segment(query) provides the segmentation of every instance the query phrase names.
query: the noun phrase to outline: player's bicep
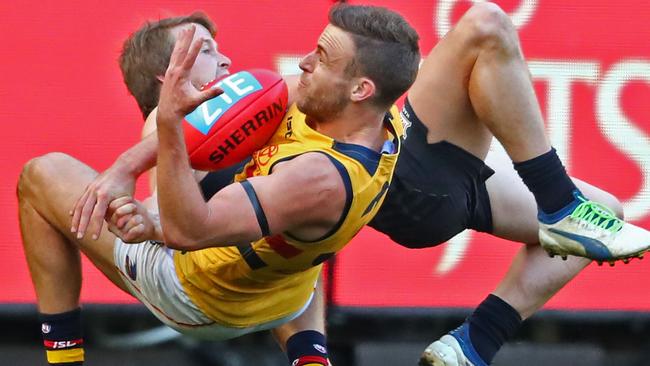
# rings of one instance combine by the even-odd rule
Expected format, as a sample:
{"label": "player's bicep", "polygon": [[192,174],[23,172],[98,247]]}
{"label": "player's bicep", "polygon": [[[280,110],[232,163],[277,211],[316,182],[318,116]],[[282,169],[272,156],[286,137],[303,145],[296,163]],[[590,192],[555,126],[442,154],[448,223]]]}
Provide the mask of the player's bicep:
{"label": "player's bicep", "polygon": [[335,225],[340,218],[347,199],[345,185],[339,171],[326,155],[318,153],[311,153],[300,156],[282,164],[270,175],[259,180],[251,180],[266,216],[271,234],[300,231],[305,232],[325,231]]}
{"label": "player's bicep", "polygon": [[260,219],[259,201],[255,197],[251,197],[250,186],[249,182],[230,184],[219,191],[207,202],[208,208],[208,216],[202,225],[206,230],[201,239],[200,247],[235,245],[248,243],[269,234],[265,232],[263,223]]}
{"label": "player's bicep", "polygon": [[273,235],[285,232],[314,233],[326,232],[338,222],[343,211],[348,195],[341,173],[324,154],[307,154],[284,163],[270,175],[251,178],[243,182],[234,183],[217,192],[208,202],[209,214],[202,226],[208,228],[208,232],[202,234],[199,247],[245,244],[259,239],[264,236]]}

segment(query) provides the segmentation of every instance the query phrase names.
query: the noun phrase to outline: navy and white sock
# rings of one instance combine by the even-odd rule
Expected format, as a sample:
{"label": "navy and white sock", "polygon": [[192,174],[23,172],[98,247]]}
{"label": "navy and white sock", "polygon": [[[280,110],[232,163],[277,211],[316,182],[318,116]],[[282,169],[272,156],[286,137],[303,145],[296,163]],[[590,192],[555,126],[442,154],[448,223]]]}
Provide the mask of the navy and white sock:
{"label": "navy and white sock", "polygon": [[39,314],[39,318],[41,323],[41,331],[46,351],[47,360],[50,365],[65,366],[83,366],[84,358],[83,339],[81,317],[81,308],[70,311],[56,314]]}
{"label": "navy and white sock", "polygon": [[326,344],[326,337],[320,332],[311,330],[307,330],[295,334],[288,339],[286,346],[288,359],[291,363],[291,366],[325,366],[329,365],[328,358],[328,354]]}

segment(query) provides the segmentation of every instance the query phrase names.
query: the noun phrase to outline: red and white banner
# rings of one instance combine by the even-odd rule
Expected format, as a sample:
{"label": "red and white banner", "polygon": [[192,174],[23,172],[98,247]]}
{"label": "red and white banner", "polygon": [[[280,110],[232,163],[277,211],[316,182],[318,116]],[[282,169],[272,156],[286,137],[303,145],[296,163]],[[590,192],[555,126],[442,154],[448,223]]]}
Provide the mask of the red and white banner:
{"label": "red and white banner", "polygon": [[[3,121],[5,141],[0,147],[0,218],[2,225],[0,303],[34,302],[34,295],[22,251],[18,226],[15,187],[22,165],[32,157],[52,151],[64,151],[102,171],[118,154],[137,141],[142,123],[138,109],[124,87],[117,63],[122,41],[145,20],[188,13],[200,8],[213,18],[219,29],[217,39],[220,49],[233,60],[233,69],[270,68],[287,73],[295,70],[300,56],[310,51],[326,22],[330,0],[290,1],[195,1],[190,4],[176,1],[72,1],[13,2],[0,5],[0,31],[5,35],[0,67],[0,117]],[[553,143],[573,175],[613,192],[623,201],[628,219],[650,229],[650,104],[650,31],[647,26],[650,9],[642,0],[576,0],[512,0],[498,1],[517,25]],[[347,306],[472,307],[496,286],[520,245],[469,232],[438,248],[418,251],[401,248],[368,228],[337,257],[335,303]],[[548,304],[551,309],[650,310],[650,296],[641,288],[650,278],[650,263],[637,261],[612,268],[592,265]],[[426,53],[474,1],[383,1],[350,1],[384,5],[401,12],[420,32],[422,50]],[[131,301],[85,262],[83,301],[117,303]],[[138,184],[141,197],[146,194],[146,185]]]}

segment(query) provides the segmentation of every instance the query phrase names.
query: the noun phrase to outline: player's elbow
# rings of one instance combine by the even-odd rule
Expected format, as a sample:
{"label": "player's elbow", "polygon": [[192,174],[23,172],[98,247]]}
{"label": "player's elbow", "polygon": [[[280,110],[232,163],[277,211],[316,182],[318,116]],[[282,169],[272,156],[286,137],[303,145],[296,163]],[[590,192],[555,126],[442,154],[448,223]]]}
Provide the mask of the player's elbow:
{"label": "player's elbow", "polygon": [[182,251],[193,251],[199,249],[197,245],[197,239],[185,234],[183,231],[175,227],[166,227],[163,231],[163,235],[164,241],[166,246],[172,249]]}

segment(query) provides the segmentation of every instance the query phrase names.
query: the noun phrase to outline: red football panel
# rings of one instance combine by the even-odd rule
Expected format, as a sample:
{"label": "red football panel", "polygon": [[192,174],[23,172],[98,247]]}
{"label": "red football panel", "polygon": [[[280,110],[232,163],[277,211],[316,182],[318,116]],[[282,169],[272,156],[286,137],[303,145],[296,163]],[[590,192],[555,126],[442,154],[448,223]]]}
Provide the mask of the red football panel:
{"label": "red football panel", "polygon": [[[219,121],[226,121],[234,117],[243,108],[257,98],[267,89],[282,80],[279,74],[269,70],[260,69],[245,70],[250,72],[261,85],[263,89],[254,92],[246,96],[230,107],[223,115],[219,117]],[[187,149],[190,153],[203,143],[207,136],[190,124],[184,121],[183,125]],[[207,135],[208,136],[216,133],[223,125],[223,123],[214,123]],[[212,82],[208,85],[214,85],[228,76]]]}
{"label": "red football panel", "polygon": [[240,130],[242,125],[253,118],[260,111],[266,110],[269,104],[279,101],[285,110],[287,106],[287,86],[282,79],[278,79],[275,85],[269,86],[263,85],[263,89],[248,96],[228,110],[213,127],[208,136],[203,136],[204,141],[192,150],[188,149],[193,168],[201,170],[212,170],[223,169],[244,159],[264,145],[272,136],[283,119],[284,113],[278,112],[254,131],[251,135],[247,137],[221,160],[217,162],[210,161],[211,154],[217,150],[220,145],[234,133]]}

